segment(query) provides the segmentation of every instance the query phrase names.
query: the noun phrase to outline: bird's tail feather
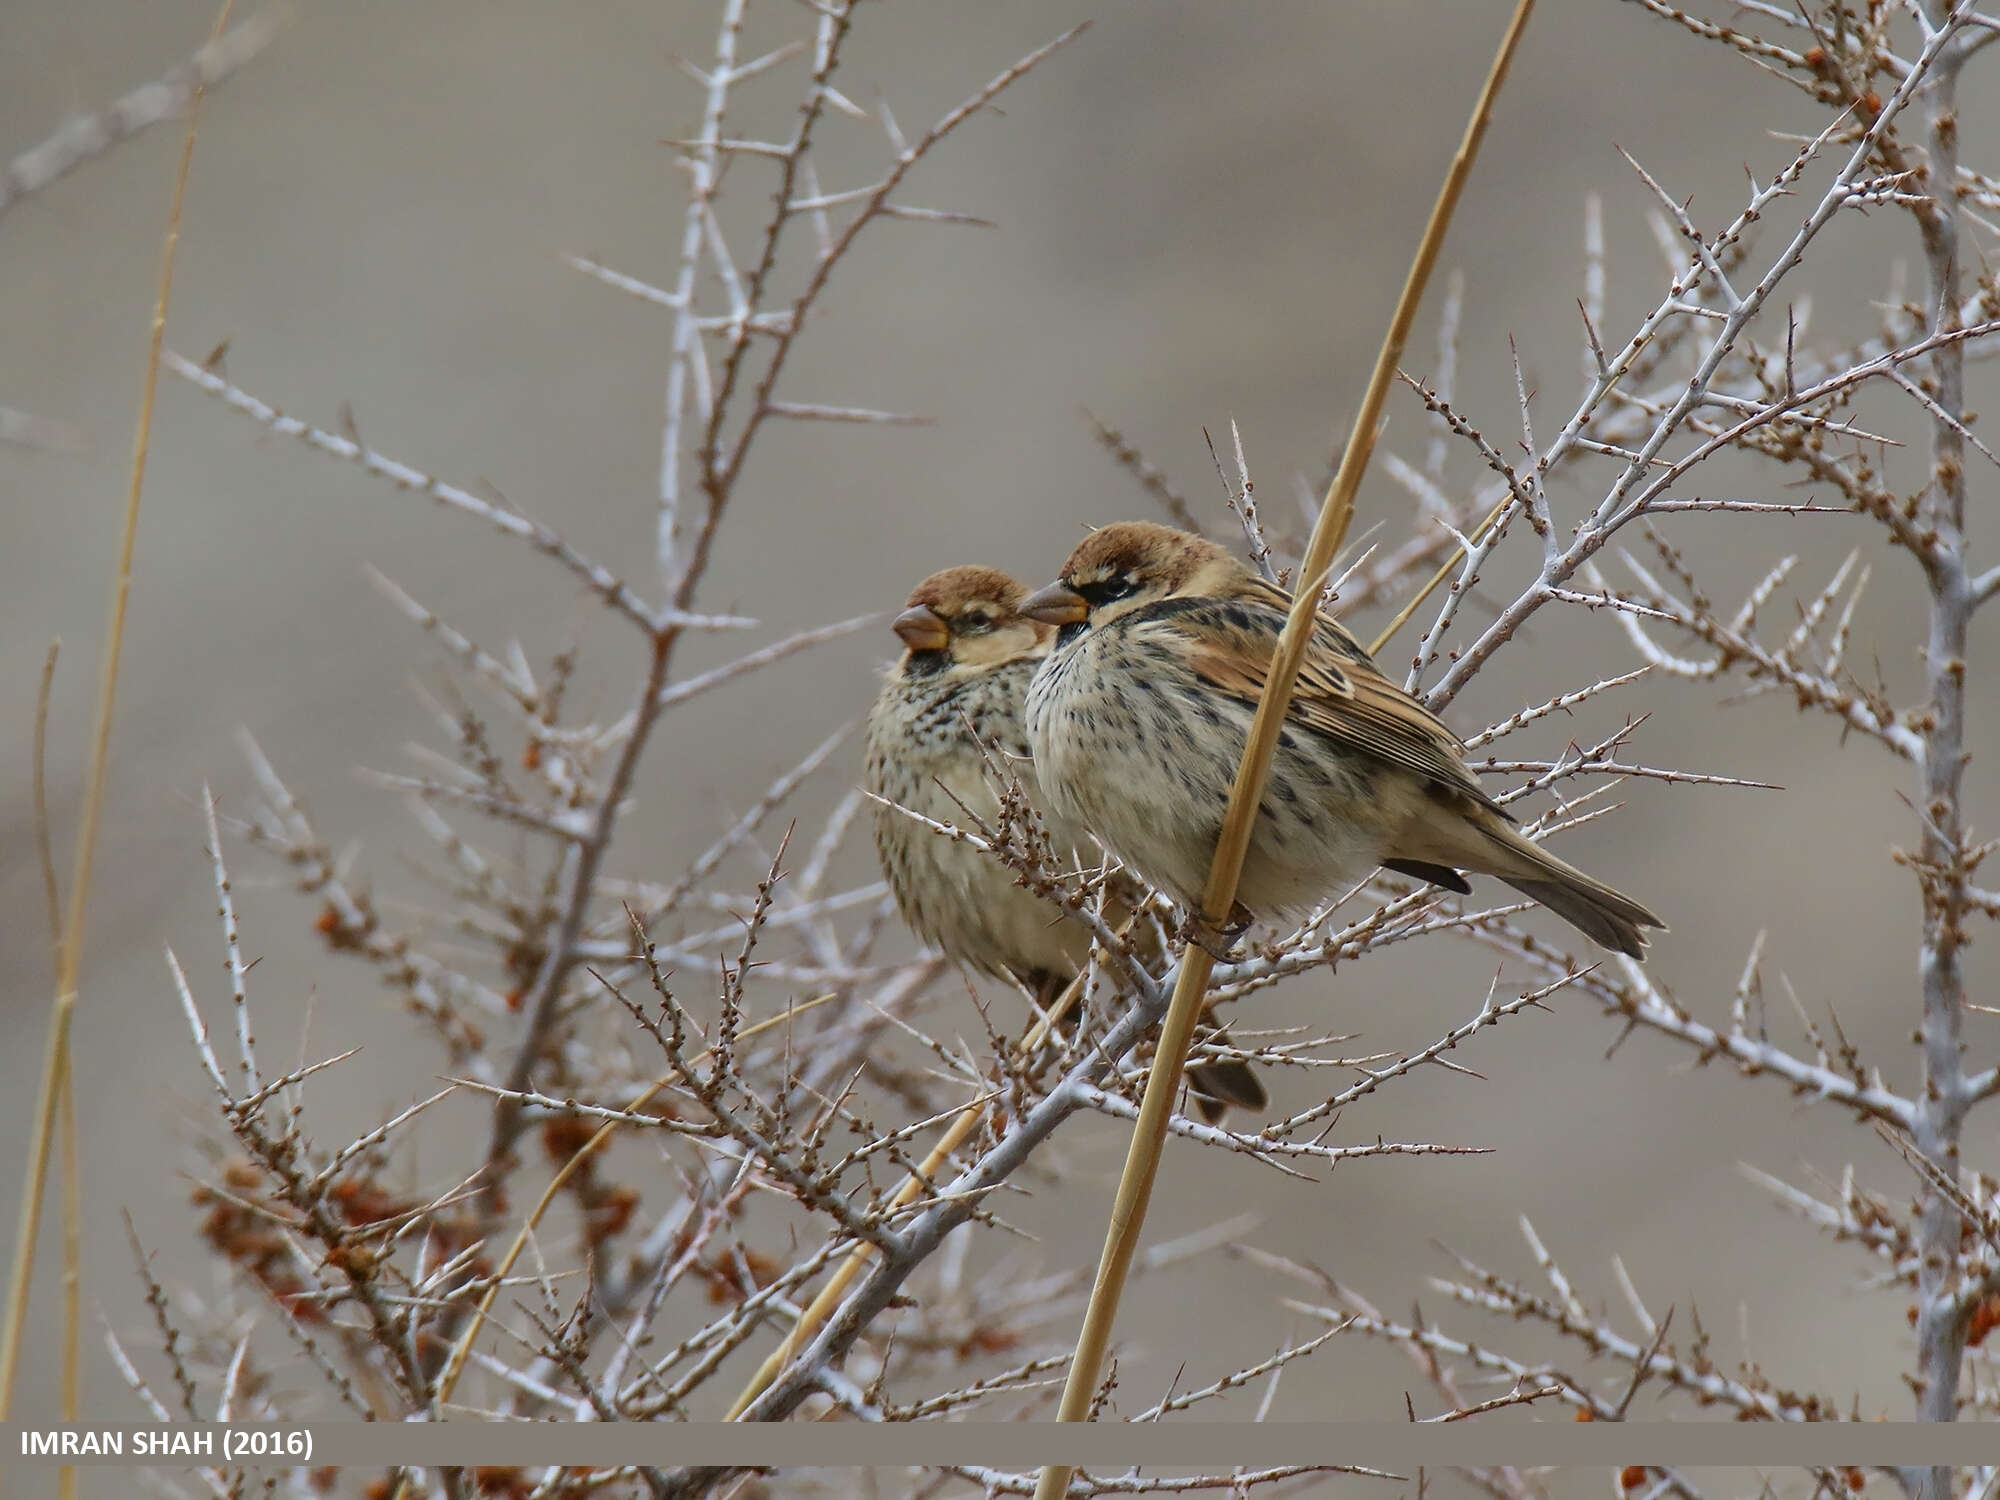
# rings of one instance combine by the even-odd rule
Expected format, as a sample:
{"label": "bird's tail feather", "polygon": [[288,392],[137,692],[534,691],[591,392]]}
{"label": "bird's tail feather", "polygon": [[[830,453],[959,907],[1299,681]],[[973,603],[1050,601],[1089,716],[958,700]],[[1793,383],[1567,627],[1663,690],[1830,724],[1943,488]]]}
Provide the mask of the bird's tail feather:
{"label": "bird's tail feather", "polygon": [[1267,1093],[1252,1064],[1239,1060],[1198,1063],[1188,1069],[1187,1080],[1197,1108],[1209,1123],[1217,1123],[1231,1106],[1260,1114],[1270,1107]]}
{"label": "bird's tail feather", "polygon": [[1647,941],[1643,928],[1663,929],[1665,924],[1642,904],[1571,866],[1503,824],[1497,829],[1486,830],[1489,842],[1500,847],[1505,856],[1491,872],[1513,888],[1541,903],[1602,947],[1643,959]]}
{"label": "bird's tail feather", "polygon": [[[1410,856],[1494,876],[1552,911],[1602,947],[1643,959],[1647,941],[1644,928],[1665,930],[1665,924],[1641,903],[1587,875],[1518,833],[1499,813],[1488,811],[1484,817],[1433,821],[1421,828],[1423,848],[1412,851]],[[1449,830],[1451,836],[1441,844],[1437,836]]]}
{"label": "bird's tail feather", "polygon": [[1664,926],[1646,910],[1614,890],[1593,881],[1585,883],[1572,880],[1513,878],[1502,877],[1509,885],[1548,908],[1599,945],[1635,958],[1644,958],[1647,940],[1643,928]]}

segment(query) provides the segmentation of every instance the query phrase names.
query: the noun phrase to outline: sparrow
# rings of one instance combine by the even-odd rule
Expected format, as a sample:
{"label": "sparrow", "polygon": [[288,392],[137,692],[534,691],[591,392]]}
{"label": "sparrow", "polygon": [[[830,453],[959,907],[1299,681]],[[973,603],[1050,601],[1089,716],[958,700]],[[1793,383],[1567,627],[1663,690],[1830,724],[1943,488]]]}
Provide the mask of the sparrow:
{"label": "sparrow", "polygon": [[[1027,587],[1007,574],[984,567],[956,567],[933,575],[917,587],[892,625],[907,649],[889,670],[866,724],[865,789],[876,797],[940,822],[964,825],[969,815],[991,823],[1001,807],[988,759],[1010,771],[1039,812],[1057,851],[1085,850],[1088,864],[1099,861],[1090,835],[1079,822],[1047,815],[1021,716],[1025,690],[1054,641],[1055,629],[1020,612]],[[898,907],[911,929],[969,970],[1016,981],[1047,1007],[1089,961],[1094,935],[1018,882],[1004,864],[979,849],[940,836],[894,807],[876,803],[874,832],[881,864]],[[1261,1111],[1269,1106],[1265,1090],[1247,1062],[1200,1063],[1188,1073],[1198,1107],[1212,1123],[1230,1105]],[[1108,915],[1115,926],[1145,903],[1145,893],[1123,876]]]}
{"label": "sparrow", "polygon": [[[1041,791],[1051,816],[1087,828],[1120,860],[1184,906],[1200,931],[1199,905],[1237,768],[1292,598],[1213,541],[1151,523],[1120,523],[1097,531],[1076,548],[1053,583],[1018,604],[1019,614],[1059,629],[1028,687],[1024,719]],[[1359,642],[1336,621],[1317,617],[1258,811],[1228,930],[1255,920],[1297,916],[1377,865],[1467,895],[1465,872],[1492,875],[1551,910],[1596,943],[1638,959],[1645,951],[1644,929],[1665,926],[1648,908],[1569,865],[1521,835],[1464,762],[1464,745],[1436,716],[1385,676]]]}

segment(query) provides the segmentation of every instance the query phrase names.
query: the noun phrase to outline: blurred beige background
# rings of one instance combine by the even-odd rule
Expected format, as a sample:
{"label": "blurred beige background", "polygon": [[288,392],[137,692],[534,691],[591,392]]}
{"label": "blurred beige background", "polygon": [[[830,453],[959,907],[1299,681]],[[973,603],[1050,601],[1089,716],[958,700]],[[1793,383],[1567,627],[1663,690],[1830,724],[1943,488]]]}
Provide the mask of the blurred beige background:
{"label": "blurred beige background", "polygon": [[[1504,5],[1037,3],[871,6],[856,25],[847,90],[887,96],[912,134],[1021,53],[1086,15],[1097,24],[916,175],[911,201],[993,217],[995,230],[887,224],[840,278],[792,373],[791,398],[922,409],[938,420],[922,430],[797,427],[771,434],[749,471],[704,600],[761,617],[757,639],[896,602],[933,567],[980,559],[1046,580],[1086,523],[1145,513],[1149,504],[1093,445],[1080,403],[1126,428],[1199,504],[1221,506],[1201,432],[1240,420],[1267,509],[1290,516],[1294,473],[1315,474],[1353,406],[1417,232],[1505,15]],[[168,342],[196,357],[228,338],[230,377],[289,411],[336,428],[345,402],[372,446],[462,484],[482,480],[646,585],[669,323],[561,264],[575,250],[664,282],[678,235],[680,178],[661,140],[691,129],[698,91],[671,61],[711,49],[707,5],[309,3],[269,51],[212,96],[196,157]],[[480,637],[518,636],[539,663],[593,616],[565,575],[518,547],[252,427],[169,377],[162,381],[78,1035],[90,1222],[89,1304],[144,1346],[143,1312],[118,1216],[127,1207],[170,1277],[211,1292],[186,1200],[202,1091],[160,957],[171,942],[212,1001],[224,991],[198,811],[203,780],[239,804],[249,789],[232,733],[245,725],[388,895],[413,896],[397,803],[354,777],[430,729],[408,681],[438,679],[436,658],[365,582],[366,561]],[[1397,1312],[1451,1266],[1433,1241],[1532,1278],[1516,1219],[1528,1214],[1591,1301],[1616,1300],[1615,1253],[1656,1308],[1699,1309],[1721,1363],[1748,1356],[1779,1381],[1903,1417],[1912,1344],[1901,1298],[1856,1291],[1869,1266],[1774,1210],[1736,1169],[1837,1174],[1846,1160],[1898,1197],[1908,1180],[1870,1130],[1641,1036],[1605,1060],[1617,1030],[1583,1003],[1560,998],[1463,1055],[1486,1081],[1433,1072],[1352,1115],[1346,1131],[1492,1146],[1485,1158],[1357,1163],[1316,1185],[1176,1151],[1149,1228],[1156,1238],[1259,1209],[1258,1244],[1319,1263]],[[157,257],[180,130],[171,124],[90,164],[0,222],[0,402],[88,428],[82,456],[0,449],[0,953],[0,1133],[25,1138],[43,1042],[50,974],[27,791],[32,701],[48,637],[65,642],[52,735],[54,814],[68,857]],[[1887,849],[1912,839],[1905,770],[1769,697],[1727,708],[1715,691],[1659,682],[1607,699],[1524,748],[1544,754],[1647,708],[1646,760],[1783,782],[1784,793],[1639,785],[1564,851],[1669,916],[1652,970],[1704,1018],[1721,1024],[1748,944],[1763,927],[1776,1017],[1780,971],[1903,1089],[1914,1079],[1916,892]],[[1608,342],[1657,298],[1662,274],[1622,144],[1714,226],[1740,204],[1745,161],[1767,175],[1819,116],[1802,95],[1628,5],[1548,0],[1534,23],[1445,257],[1468,278],[1460,394],[1491,434],[1512,433],[1511,334],[1551,430],[1574,404],[1585,192],[1603,191],[1612,257]],[[614,859],[628,873],[676,869],[812,742],[867,703],[887,631],[831,645],[669,722],[639,780],[641,816]],[[265,1024],[292,1046],[310,1000],[314,1051],[370,1046],[320,1097],[326,1134],[405,1103],[441,1068],[366,972],[326,960],[267,864],[239,851],[246,937]],[[0,7],[0,155],[186,58],[213,15],[194,0],[22,0]],[[1303,1325],[1278,1303],[1292,1288],[1212,1267],[1142,1283],[1126,1304],[1123,1400],[1145,1406],[1184,1360],[1190,1380],[1260,1356]],[[1752,526],[1693,516],[1673,528],[1725,598],[1789,548],[1815,583],[1857,542],[1880,562],[1851,655],[1912,692],[1922,625],[1907,566],[1848,520]],[[1474,1012],[1492,974],[1484,953],[1432,945],[1281,990],[1258,1019],[1333,1013],[1370,1050],[1420,1044]],[[1609,619],[1544,617],[1453,710],[1461,730],[1634,662]],[[1052,1266],[1094,1256],[1124,1130],[1089,1121],[1060,1143],[1070,1180],[1017,1208]],[[1391,1350],[1338,1343],[1286,1375],[1274,1415],[1400,1418],[1416,1374]],[[1865,332],[1911,229],[1887,212],[1843,229],[1810,279],[1819,332]],[[880,146],[850,127],[829,159],[861,182]],[[1405,526],[1406,498],[1377,474],[1361,519]],[[53,1349],[54,1237],[47,1239],[35,1347]],[[1423,414],[1399,394],[1385,441],[1414,455]],[[1772,496],[1772,474],[1740,467],[1699,488]],[[1966,159],[1995,162],[1993,120],[1968,111]],[[1970,767],[1971,819],[1990,823],[1991,757]],[[99,1355],[91,1411],[131,1410]],[[1528,1352],[1530,1337],[1464,1317],[1464,1332]],[[852,753],[806,800],[824,807],[856,774]],[[1991,472],[1976,471],[1974,544],[1986,543]],[[621,641],[601,661],[600,706],[628,667]],[[1971,1063],[1993,1060],[1992,1020],[1972,1017]],[[0,1204],[17,1199],[20,1150],[0,1155]],[[1991,684],[1996,640],[1982,622],[1973,672]],[[55,1411],[37,1365],[20,1416]],[[1409,365],[1428,370],[1435,317],[1425,318]],[[1993,1132],[1977,1121],[1969,1159],[1992,1161]],[[1985,945],[1970,955],[1981,997],[1994,973]],[[1996,728],[1976,694],[1975,745]],[[690,664],[744,648],[706,641]]]}

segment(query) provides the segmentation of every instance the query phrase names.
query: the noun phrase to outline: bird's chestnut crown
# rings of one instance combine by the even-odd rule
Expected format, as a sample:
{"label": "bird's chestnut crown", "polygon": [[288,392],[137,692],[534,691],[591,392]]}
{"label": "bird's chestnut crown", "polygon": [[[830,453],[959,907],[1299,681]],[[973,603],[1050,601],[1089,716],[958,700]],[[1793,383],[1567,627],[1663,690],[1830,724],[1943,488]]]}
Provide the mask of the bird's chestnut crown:
{"label": "bird's chestnut crown", "polygon": [[923,581],[910,595],[907,607],[891,624],[906,646],[905,669],[923,676],[958,666],[986,666],[1032,652],[1047,635],[1046,628],[1019,612],[1026,590],[1011,576],[990,568],[967,566],[944,570]]}
{"label": "bird's chestnut crown", "polygon": [[1222,546],[1202,537],[1153,523],[1129,522],[1107,526],[1085,539],[1069,557],[1057,582],[1021,601],[1022,613],[1055,625],[1101,624],[1145,603],[1177,595],[1230,592],[1248,573],[1244,566]]}

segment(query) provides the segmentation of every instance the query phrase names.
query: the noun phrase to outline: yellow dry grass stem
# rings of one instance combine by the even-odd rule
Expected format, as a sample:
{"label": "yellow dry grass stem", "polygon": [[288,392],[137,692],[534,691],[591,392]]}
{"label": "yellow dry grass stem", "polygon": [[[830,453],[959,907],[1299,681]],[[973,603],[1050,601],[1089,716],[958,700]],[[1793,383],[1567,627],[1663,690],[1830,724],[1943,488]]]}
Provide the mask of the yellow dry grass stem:
{"label": "yellow dry grass stem", "polygon": [[[1378,655],[1387,643],[1415,613],[1429,597],[1452,573],[1466,554],[1464,543],[1455,544],[1446,560],[1425,584],[1404,606],[1371,643],[1369,650],[1371,656]],[[1512,499],[1509,495],[1496,504],[1465,539],[1476,546],[1491,529]]]}
{"label": "yellow dry grass stem", "polygon": [[[1418,247],[1336,474],[1323,504],[1300,568],[1295,598],[1249,735],[1203,895],[1202,914],[1212,926],[1222,927],[1231,912],[1254,817],[1313,626],[1317,595],[1351,522],[1356,493],[1373,448],[1381,413],[1425,290],[1496,100],[1533,8],[1533,0],[1518,0]],[[1115,1318],[1152,1191],[1171,1110],[1214,961],[1204,947],[1189,944],[1154,1057],[1115,1201],[1093,1291],[1066,1380],[1057,1420],[1087,1421],[1099,1383]],[[1073,1469],[1052,1464],[1041,1469],[1035,1500],[1057,1500],[1068,1492]]]}
{"label": "yellow dry grass stem", "polygon": [[[549,1207],[575,1171],[609,1138],[621,1122],[609,1119],[582,1145],[556,1173],[513,1240],[456,1345],[437,1382],[436,1401],[440,1409],[449,1400],[499,1290]],[[735,1040],[743,1041],[788,1022],[836,997],[828,993],[737,1032]],[[681,1081],[685,1074],[677,1070],[651,1084],[624,1108],[626,1113],[638,1113],[662,1091]],[[694,1065],[709,1059],[714,1049],[706,1049],[691,1060]]]}
{"label": "yellow dry grass stem", "polygon": [[[161,258],[134,449],[97,704],[91,754],[67,914],[62,924],[57,978],[38,1104],[30,1143],[7,1299],[5,1333],[0,1338],[0,1421],[9,1415],[24,1337],[29,1293],[53,1141],[61,1136],[65,1185],[65,1413],[73,1421],[80,1398],[80,1200],[70,1043],[98,827],[104,799],[110,733],[113,720],[166,315],[204,86],[197,83],[192,95]],[[224,0],[211,33],[211,43],[223,32],[234,0]],[[75,1470],[61,1470],[60,1494],[74,1494]]]}
{"label": "yellow dry grass stem", "polygon": [[[729,1409],[725,1420],[734,1421],[770,1386],[785,1366],[822,1326],[873,1253],[871,1244],[858,1244],[794,1324],[779,1348],[769,1355]],[[988,1100],[981,1098],[966,1106],[924,1160],[917,1173],[904,1183],[890,1205],[891,1214],[909,1206],[923,1192],[930,1189],[952,1154],[969,1138],[983,1117]],[[1087,980],[1087,970],[1075,976],[1015,1049],[1018,1058],[1030,1057],[1074,1006]]]}
{"label": "yellow dry grass stem", "polygon": [[[483,1294],[438,1379],[435,1400],[440,1413],[450,1399],[499,1290],[557,1195],[582,1163],[605,1143],[622,1122],[608,1119],[557,1171],[522,1225]],[[828,993],[737,1032],[736,1041],[745,1040],[791,1020],[836,997]],[[678,1070],[649,1085],[625,1108],[628,1114],[641,1110],[661,1092],[686,1076]],[[408,1470],[400,1470],[389,1500],[404,1500],[408,1487]],[[706,1049],[691,1060],[698,1064],[712,1055],[713,1049]]]}
{"label": "yellow dry grass stem", "polygon": [[[75,1424],[81,1417],[81,1274],[82,1215],[73,1076],[65,1069],[61,1079],[59,1135],[63,1151],[62,1176],[64,1186],[62,1236],[64,1260],[64,1365],[61,1388],[63,1420]],[[32,753],[33,816],[38,856],[44,884],[52,957],[59,967],[63,945],[63,913],[47,802],[46,755],[49,714],[61,642],[51,640],[37,696]],[[73,1476],[58,1481],[64,1494],[74,1489]]]}

